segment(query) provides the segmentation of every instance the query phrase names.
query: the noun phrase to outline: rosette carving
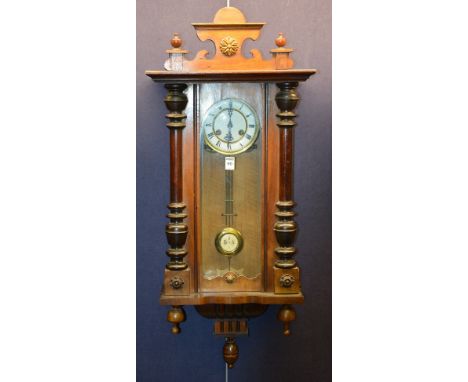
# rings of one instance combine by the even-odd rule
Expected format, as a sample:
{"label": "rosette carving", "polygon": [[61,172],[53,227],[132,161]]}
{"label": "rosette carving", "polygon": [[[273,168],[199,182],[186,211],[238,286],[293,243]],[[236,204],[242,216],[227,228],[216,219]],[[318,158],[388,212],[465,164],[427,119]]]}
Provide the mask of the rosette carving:
{"label": "rosette carving", "polygon": [[231,56],[235,54],[238,51],[239,47],[237,40],[229,36],[223,38],[220,43],[220,49],[223,54],[227,56]]}

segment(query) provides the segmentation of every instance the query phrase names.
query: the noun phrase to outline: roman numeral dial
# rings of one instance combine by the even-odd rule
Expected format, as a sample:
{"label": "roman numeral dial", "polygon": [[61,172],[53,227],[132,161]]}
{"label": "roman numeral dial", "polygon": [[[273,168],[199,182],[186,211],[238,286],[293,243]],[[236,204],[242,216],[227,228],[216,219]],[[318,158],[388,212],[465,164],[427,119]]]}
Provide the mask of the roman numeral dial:
{"label": "roman numeral dial", "polygon": [[231,98],[226,98],[212,105],[208,110],[203,120],[203,129],[206,144],[214,150],[224,155],[238,154],[247,150],[256,142],[260,128],[260,124],[257,114],[253,108],[243,100]]}

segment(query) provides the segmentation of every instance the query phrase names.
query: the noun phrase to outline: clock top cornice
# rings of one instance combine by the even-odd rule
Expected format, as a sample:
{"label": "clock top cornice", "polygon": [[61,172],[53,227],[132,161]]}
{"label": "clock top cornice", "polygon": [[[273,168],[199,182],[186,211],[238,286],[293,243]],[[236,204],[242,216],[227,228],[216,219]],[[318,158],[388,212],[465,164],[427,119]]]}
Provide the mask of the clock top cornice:
{"label": "clock top cornice", "polygon": [[205,50],[198,51],[192,61],[186,58],[189,51],[182,47],[183,41],[176,32],[171,40],[171,49],[167,50],[169,57],[164,64],[165,70],[149,70],[144,73],[157,82],[168,82],[184,80],[191,82],[205,82],[209,81],[222,82],[249,81],[303,81],[315,73],[316,69],[298,70],[293,70],[294,63],[290,55],[294,50],[286,47],[286,39],[281,32],[275,40],[276,47],[270,50],[272,58],[264,59],[259,49],[252,49],[250,53],[251,57],[245,57],[242,53],[242,48],[246,39],[257,40],[265,23],[261,22],[247,22],[246,18],[240,10],[234,7],[225,7],[218,10],[211,23],[192,23],[199,39],[203,42],[210,40],[214,44],[215,50],[213,57],[208,57],[209,52]]}

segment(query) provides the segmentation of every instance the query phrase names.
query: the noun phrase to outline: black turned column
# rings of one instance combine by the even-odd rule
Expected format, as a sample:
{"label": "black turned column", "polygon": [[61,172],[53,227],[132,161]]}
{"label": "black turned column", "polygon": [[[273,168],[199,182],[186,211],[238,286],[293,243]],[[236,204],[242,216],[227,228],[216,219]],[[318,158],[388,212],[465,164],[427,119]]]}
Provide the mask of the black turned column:
{"label": "black turned column", "polygon": [[168,206],[170,213],[166,216],[171,220],[166,226],[166,235],[169,247],[166,253],[170,259],[166,266],[167,270],[185,270],[188,266],[184,259],[187,254],[185,246],[188,230],[188,226],[183,222],[187,215],[184,211],[186,206],[182,199],[183,191],[182,150],[182,129],[186,126],[185,122],[186,116],[183,112],[187,105],[188,99],[184,92],[187,87],[187,84],[166,84],[165,86],[168,91],[164,101],[169,112],[166,116],[169,120],[167,126],[170,130],[170,202]]}
{"label": "black turned column", "polygon": [[276,103],[280,111],[277,115],[279,119],[277,125],[280,131],[279,140],[279,153],[280,157],[279,164],[279,200],[276,204],[279,210],[275,213],[277,220],[274,226],[275,235],[279,246],[274,250],[279,257],[275,262],[275,267],[285,269],[295,268],[296,262],[293,257],[297,253],[293,244],[296,236],[297,226],[294,220],[295,212],[292,210],[295,204],[292,199],[293,189],[293,150],[295,119],[296,115],[294,111],[300,98],[295,91],[299,82],[288,82],[277,84],[280,90],[277,94],[275,98]]}

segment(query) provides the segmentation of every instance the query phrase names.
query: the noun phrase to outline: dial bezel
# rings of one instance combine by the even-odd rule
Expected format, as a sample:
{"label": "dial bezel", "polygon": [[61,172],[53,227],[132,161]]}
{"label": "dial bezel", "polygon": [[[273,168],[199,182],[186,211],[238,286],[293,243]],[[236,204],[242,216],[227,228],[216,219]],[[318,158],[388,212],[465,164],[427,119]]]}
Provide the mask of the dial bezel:
{"label": "dial bezel", "polygon": [[[204,116],[202,124],[204,140],[205,144],[215,151],[223,155],[236,155],[244,152],[250,149],[255,143],[259,135],[260,129],[261,129],[260,120],[256,111],[250,104],[243,99],[228,97],[229,98],[224,98],[216,102],[209,107]],[[252,136],[247,145],[237,150],[228,150],[218,147],[215,143],[211,142],[207,135],[209,134],[206,124],[209,120],[215,121],[219,114],[222,113],[229,109],[223,107],[221,110],[217,110],[213,118],[207,118],[212,114],[214,109],[219,109],[219,105],[224,103],[227,101],[237,102],[246,106],[255,120],[255,128]],[[242,107],[238,108],[233,108],[246,119],[246,115],[240,110]],[[248,121],[246,120],[246,131],[248,128]],[[213,125],[209,132],[215,128]],[[222,139],[218,139],[218,141],[223,141]]]}
{"label": "dial bezel", "polygon": [[[241,234],[237,229],[231,227],[227,227],[218,233],[215,239],[215,244],[217,251],[221,254],[226,256],[230,256],[237,255],[242,250],[244,242],[243,243],[243,238]],[[235,250],[231,251],[226,251],[223,247],[222,249],[221,241],[224,236],[230,234],[234,235],[237,239],[239,244]]]}

